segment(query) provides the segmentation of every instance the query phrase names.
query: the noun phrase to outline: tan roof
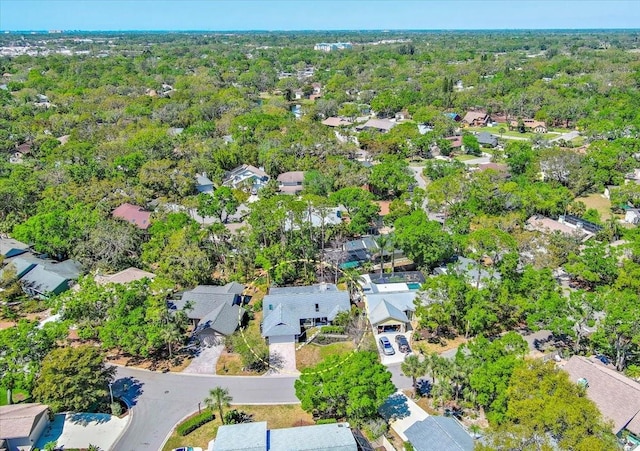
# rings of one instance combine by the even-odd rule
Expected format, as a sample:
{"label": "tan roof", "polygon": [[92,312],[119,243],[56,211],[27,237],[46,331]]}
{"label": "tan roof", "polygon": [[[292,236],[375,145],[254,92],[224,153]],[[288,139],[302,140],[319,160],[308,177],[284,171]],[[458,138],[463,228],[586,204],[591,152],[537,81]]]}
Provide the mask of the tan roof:
{"label": "tan roof", "polygon": [[494,170],[500,172],[507,172],[509,171],[509,167],[505,164],[497,163],[489,162],[491,163],[482,163],[478,165],[478,169],[482,171],[489,170]]}
{"label": "tan roof", "polygon": [[349,125],[353,124],[349,121],[339,117],[330,117],[322,121],[322,124],[325,125],[333,127],[334,127]]}
{"label": "tan roof", "polygon": [[575,233],[580,233],[576,229],[552,219],[545,217],[533,216],[527,220],[526,223],[531,229],[544,233],[550,233],[556,231],[566,234],[571,235]]}
{"label": "tan roof", "polygon": [[[535,128],[539,126],[541,126],[546,128],[546,126],[545,122],[538,121],[533,119],[523,119],[523,122],[526,127]],[[517,127],[519,121],[517,120],[510,120],[510,125],[514,127]]]}
{"label": "tan roof", "polygon": [[640,434],[640,384],[612,369],[608,368],[595,359],[590,359],[574,355],[565,365],[563,369],[568,372],[571,380],[576,382],[583,377],[587,382],[587,395],[597,406],[604,417],[613,421],[615,434],[625,428],[635,434]]}
{"label": "tan roof", "polygon": [[153,279],[155,276],[155,274],[141,270],[136,268],[131,267],[112,275],[106,276],[96,276],[95,279],[98,284],[102,284],[113,283],[123,284],[138,280],[145,278]]}
{"label": "tan roof", "polygon": [[298,182],[302,183],[304,179],[304,171],[290,171],[282,173],[277,177],[277,181],[283,183],[298,183]]}
{"label": "tan roof", "polygon": [[26,404],[20,404],[0,406],[0,439],[12,439],[29,437],[33,428],[37,423],[41,415],[48,411],[48,406],[37,403],[30,403]]}
{"label": "tan roof", "polygon": [[470,111],[465,114],[465,115],[463,119],[464,122],[470,123],[477,119],[484,121],[486,120],[488,116],[486,112]]}

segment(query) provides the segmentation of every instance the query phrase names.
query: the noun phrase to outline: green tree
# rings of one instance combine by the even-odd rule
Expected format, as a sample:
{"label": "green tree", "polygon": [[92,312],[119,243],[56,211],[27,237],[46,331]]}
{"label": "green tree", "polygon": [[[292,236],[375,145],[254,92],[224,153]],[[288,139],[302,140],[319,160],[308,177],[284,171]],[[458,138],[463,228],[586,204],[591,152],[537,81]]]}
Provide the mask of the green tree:
{"label": "green tree", "polygon": [[220,421],[225,425],[225,418],[223,414],[223,409],[229,407],[233,399],[229,394],[228,389],[218,386],[214,388],[209,390],[209,396],[205,398],[204,402],[207,407],[212,410],[217,410],[219,414]]}
{"label": "green tree", "polygon": [[362,424],[365,420],[376,417],[379,409],[387,398],[396,391],[391,379],[391,375],[384,366],[379,363],[377,352],[354,352],[347,360],[342,356],[332,356],[315,366],[304,370],[295,384],[296,395],[301,402],[303,410],[316,413],[323,418],[347,419],[355,424]]}
{"label": "green tree", "polygon": [[375,219],[377,218],[379,211],[379,206],[372,202],[373,196],[367,191],[360,188],[353,187],[351,188],[343,188],[331,194],[329,198],[333,203],[344,206],[350,218],[349,227],[350,232],[356,235],[363,234],[367,232]]}
{"label": "green tree", "polygon": [[480,145],[477,138],[471,134],[467,133],[463,135],[462,143],[463,142],[464,149],[467,154],[479,156],[481,155]]}
{"label": "green tree", "polygon": [[407,191],[409,187],[415,182],[413,175],[406,161],[395,157],[388,156],[382,159],[380,163],[373,166],[370,177],[370,183],[375,193],[384,198],[396,197]]}
{"label": "green tree", "polygon": [[417,397],[418,396],[417,383],[417,379],[423,376],[426,372],[425,366],[417,355],[413,354],[407,356],[404,361],[401,365],[401,370],[404,375],[412,378],[412,385],[414,392],[414,396]]}
{"label": "green tree", "polygon": [[426,214],[421,210],[415,210],[409,215],[398,219],[395,224],[395,235],[397,244],[417,265],[428,268],[432,268],[438,263],[443,261],[450,257],[453,253],[453,242],[449,234],[443,230],[442,225],[436,221],[429,220]]}
{"label": "green tree", "polygon": [[109,393],[108,387],[115,375],[115,367],[107,367],[104,362],[104,354],[94,346],[86,345],[87,346],[61,348],[51,351],[43,361],[41,370],[35,384],[33,395],[37,401],[48,405],[54,413],[65,411],[80,412],[95,412],[103,403],[107,402]]}

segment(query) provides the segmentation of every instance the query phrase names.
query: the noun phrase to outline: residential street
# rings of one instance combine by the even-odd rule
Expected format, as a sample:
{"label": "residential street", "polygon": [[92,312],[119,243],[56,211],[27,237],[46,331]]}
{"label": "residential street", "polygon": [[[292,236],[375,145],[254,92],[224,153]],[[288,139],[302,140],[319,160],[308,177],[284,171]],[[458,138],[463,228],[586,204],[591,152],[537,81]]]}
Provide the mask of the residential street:
{"label": "residential street", "polygon": [[415,166],[410,166],[410,169],[413,171],[415,179],[419,188],[424,189],[426,188],[426,182],[424,178],[422,176],[422,172],[424,168],[425,167]]}
{"label": "residential street", "polygon": [[219,385],[228,389],[234,404],[275,404],[298,403],[293,386],[295,377],[287,376],[254,377],[230,376],[207,376],[171,373],[160,373],[118,366],[116,380],[113,386],[114,396],[121,396],[126,383],[126,393],[124,397],[133,403],[131,424],[113,448],[117,451],[159,450],[166,436],[182,418],[198,410],[198,403],[202,403],[211,388]]}

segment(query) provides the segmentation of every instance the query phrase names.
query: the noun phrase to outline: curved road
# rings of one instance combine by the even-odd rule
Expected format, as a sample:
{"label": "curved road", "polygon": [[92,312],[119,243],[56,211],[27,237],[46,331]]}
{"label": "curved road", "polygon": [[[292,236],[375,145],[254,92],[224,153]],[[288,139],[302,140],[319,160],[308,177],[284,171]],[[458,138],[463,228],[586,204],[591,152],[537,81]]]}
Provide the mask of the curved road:
{"label": "curved road", "polygon": [[161,373],[125,367],[117,367],[117,375],[113,387],[114,396],[125,398],[133,405],[131,421],[127,429],[112,448],[117,451],[159,450],[164,440],[176,424],[186,416],[198,410],[198,404],[203,402],[210,389],[219,386],[227,388],[235,404],[277,404],[298,403],[293,385],[296,378],[292,376],[245,377],[241,376],[207,376],[176,373]]}

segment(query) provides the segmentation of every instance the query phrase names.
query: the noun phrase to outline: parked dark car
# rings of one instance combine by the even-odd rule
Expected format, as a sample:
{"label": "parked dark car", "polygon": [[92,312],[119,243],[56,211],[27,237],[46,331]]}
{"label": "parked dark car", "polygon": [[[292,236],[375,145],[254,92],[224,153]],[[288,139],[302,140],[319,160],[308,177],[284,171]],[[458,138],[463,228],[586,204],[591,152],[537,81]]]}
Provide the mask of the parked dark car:
{"label": "parked dark car", "polygon": [[397,335],[395,338],[396,343],[399,351],[404,353],[408,353],[412,351],[411,350],[407,338],[403,335]]}
{"label": "parked dark car", "polygon": [[384,337],[384,336],[379,338],[379,343],[383,354],[388,355],[394,355],[395,351],[387,337]]}

